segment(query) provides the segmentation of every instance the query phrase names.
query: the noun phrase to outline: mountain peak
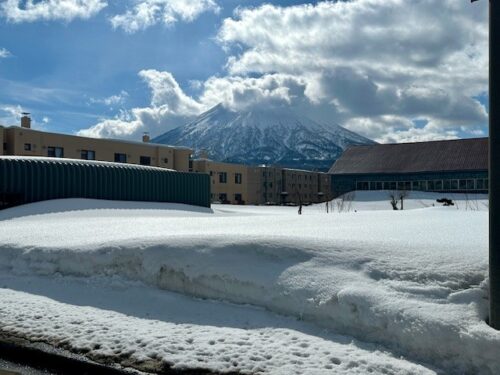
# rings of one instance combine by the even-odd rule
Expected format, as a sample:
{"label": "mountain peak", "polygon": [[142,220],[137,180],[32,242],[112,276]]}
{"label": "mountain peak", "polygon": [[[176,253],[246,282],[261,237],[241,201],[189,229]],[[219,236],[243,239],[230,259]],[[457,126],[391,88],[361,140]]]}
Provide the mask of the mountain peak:
{"label": "mountain peak", "polygon": [[328,170],[348,145],[371,144],[375,143],[336,124],[328,125],[320,124],[302,115],[295,113],[291,108],[254,108],[243,111],[232,111],[219,104],[200,115],[193,121],[185,125],[172,130],[154,139],[152,142],[191,147],[197,151],[204,149],[213,160],[256,165],[261,164],[274,164],[286,167],[294,168]]}

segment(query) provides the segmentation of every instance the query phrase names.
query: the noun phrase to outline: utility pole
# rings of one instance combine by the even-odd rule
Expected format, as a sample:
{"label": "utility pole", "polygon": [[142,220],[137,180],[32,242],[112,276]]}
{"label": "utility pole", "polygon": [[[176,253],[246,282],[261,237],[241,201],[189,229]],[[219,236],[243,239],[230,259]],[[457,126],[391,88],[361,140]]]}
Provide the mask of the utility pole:
{"label": "utility pole", "polygon": [[500,4],[499,0],[490,1],[489,32],[489,268],[490,290],[490,316],[489,323],[492,328],[500,330],[500,221],[500,168],[497,166],[500,161],[500,130],[499,126],[500,116],[500,12]]}
{"label": "utility pole", "polygon": [[[500,0],[490,1],[489,4],[489,273],[490,287],[489,300],[490,304],[489,313],[489,323],[492,328],[500,331],[500,213],[500,169],[498,165],[500,161],[500,130],[498,123],[500,119],[500,30]],[[478,0],[471,0],[472,3]]]}

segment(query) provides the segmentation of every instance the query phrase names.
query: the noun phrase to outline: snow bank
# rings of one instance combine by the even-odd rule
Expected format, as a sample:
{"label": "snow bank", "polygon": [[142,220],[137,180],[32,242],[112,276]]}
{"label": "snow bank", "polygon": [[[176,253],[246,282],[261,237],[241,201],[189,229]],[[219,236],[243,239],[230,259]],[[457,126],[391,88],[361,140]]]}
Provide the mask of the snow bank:
{"label": "snow bank", "polygon": [[[0,288],[2,330],[16,336],[41,341],[79,353],[83,353],[96,361],[113,361],[125,366],[147,371],[162,369],[167,366],[177,369],[191,369],[201,368],[221,372],[235,371],[252,374],[262,373],[283,374],[389,374],[426,375],[437,374],[432,368],[395,356],[372,344],[362,344],[348,337],[330,334],[306,323],[272,314],[261,309],[202,300],[194,300],[178,294],[153,289],[115,277],[82,279],[58,276],[51,278],[32,277],[15,278],[2,275],[0,282],[12,289],[29,291],[29,294]],[[36,296],[40,293],[49,294],[51,298]]]}
{"label": "snow bank", "polygon": [[99,275],[124,277],[168,290],[205,298],[212,298],[263,307],[272,311],[296,317],[366,341],[382,343],[396,352],[433,363],[449,372],[500,374],[500,334],[486,326],[487,289],[487,212],[441,207],[404,211],[353,212],[342,215],[313,214],[298,216],[295,209],[280,215],[256,215],[255,207],[250,215],[233,207],[231,213],[169,215],[168,210],[153,216],[137,215],[130,209],[127,214],[116,215],[112,210],[71,211],[45,215],[21,217],[0,222],[0,268],[18,274],[93,276]]}

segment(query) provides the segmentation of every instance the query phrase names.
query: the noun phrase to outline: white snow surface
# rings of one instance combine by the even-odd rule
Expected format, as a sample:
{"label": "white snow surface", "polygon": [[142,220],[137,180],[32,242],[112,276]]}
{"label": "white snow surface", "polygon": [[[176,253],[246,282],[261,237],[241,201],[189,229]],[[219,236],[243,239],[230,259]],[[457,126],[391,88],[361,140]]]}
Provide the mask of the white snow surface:
{"label": "white snow surface", "polygon": [[44,202],[0,211],[0,322],[1,331],[70,348],[96,358],[111,356],[132,363],[163,362],[177,368],[203,367],[217,371],[240,371],[246,373],[424,374],[445,373],[470,374],[500,374],[500,334],[486,325],[487,303],[488,219],[486,197],[454,197],[458,205],[444,208],[435,203],[436,194],[408,196],[404,211],[392,211],[385,192],[357,192],[348,212],[326,214],[324,205],[307,206],[299,216],[296,207],[264,207],[213,205],[212,210],[181,205],[125,202],[111,202],[74,199]]}

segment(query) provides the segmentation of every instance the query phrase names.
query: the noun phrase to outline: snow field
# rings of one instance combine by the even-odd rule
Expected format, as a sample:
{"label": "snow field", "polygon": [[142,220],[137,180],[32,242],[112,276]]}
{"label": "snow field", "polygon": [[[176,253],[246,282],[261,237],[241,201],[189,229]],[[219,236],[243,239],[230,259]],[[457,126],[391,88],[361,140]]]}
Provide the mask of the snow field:
{"label": "snow field", "polygon": [[[500,346],[500,335],[485,324],[487,301],[487,212],[467,211],[449,207],[434,207],[402,212],[384,211],[352,212],[340,215],[327,215],[311,206],[305,208],[305,215],[296,215],[296,208],[272,207],[214,207],[214,212],[190,212],[170,215],[169,210],[153,210],[107,208],[78,211],[66,209],[47,215],[23,216],[10,212],[12,219],[1,221],[0,267],[7,272],[19,275],[55,275],[89,277],[97,275],[122,278],[189,295],[258,306],[371,342],[382,343],[393,351],[434,365],[448,372],[500,374],[500,359],[496,357]],[[288,356],[280,366],[262,368],[263,372],[273,372],[291,362]],[[81,206],[94,203],[75,201],[60,204]],[[11,310],[1,316],[2,321],[14,314]],[[325,366],[304,367],[291,368],[315,370]],[[89,354],[93,355],[101,350],[90,348]],[[212,362],[214,351],[210,351],[208,362]],[[16,299],[3,294],[1,298]],[[257,347],[271,345],[261,342]]]}
{"label": "snow field", "polygon": [[[238,371],[242,373],[303,374],[406,374],[437,374],[434,370],[401,358],[397,358],[374,345],[361,344],[348,337],[328,334],[309,328],[304,324],[251,308],[220,304],[214,309],[210,301],[187,301],[180,296],[170,295],[169,302],[177,302],[186,309],[188,323],[179,323],[182,318],[178,315],[172,319],[178,323],[168,322],[168,318],[160,320],[134,317],[129,310],[127,315],[109,310],[61,303],[48,298],[7,289],[0,289],[2,330],[14,335],[44,342],[86,355],[97,361],[113,360],[123,365],[145,371],[158,370],[166,366],[174,368],[200,368],[223,372]],[[197,308],[225,314],[232,313],[237,317],[228,327],[223,327],[224,317],[216,318],[209,325],[189,322]],[[93,284],[99,289],[96,293],[99,298],[103,294],[108,298],[117,299],[122,293],[114,291],[103,293],[100,289],[109,289],[105,284]],[[132,290],[138,291],[142,288],[132,284]],[[129,287],[126,282],[122,282],[122,287]],[[79,282],[73,281],[73,288]],[[169,308],[160,302],[162,308]],[[148,305],[143,311],[150,310]],[[41,281],[34,278],[32,282]]]}

